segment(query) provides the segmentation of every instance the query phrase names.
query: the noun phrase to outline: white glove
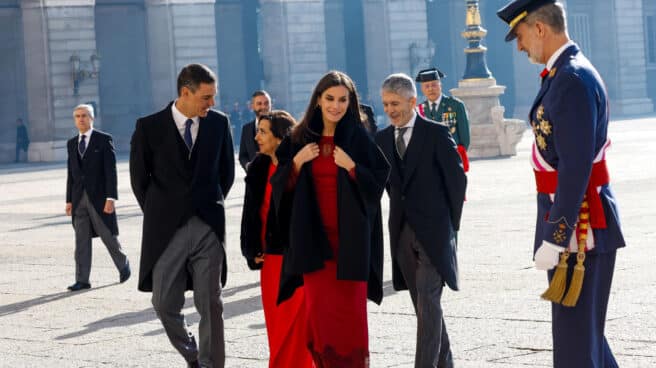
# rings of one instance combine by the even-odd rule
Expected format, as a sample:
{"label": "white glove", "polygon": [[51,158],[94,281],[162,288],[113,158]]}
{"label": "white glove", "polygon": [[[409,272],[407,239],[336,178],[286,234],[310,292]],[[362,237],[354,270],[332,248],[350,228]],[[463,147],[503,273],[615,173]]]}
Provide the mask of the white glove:
{"label": "white glove", "polygon": [[559,260],[559,256],[561,252],[565,250],[565,249],[552,244],[547,242],[543,242],[536,252],[534,256],[535,265],[536,269],[541,270],[550,270],[558,264]]}

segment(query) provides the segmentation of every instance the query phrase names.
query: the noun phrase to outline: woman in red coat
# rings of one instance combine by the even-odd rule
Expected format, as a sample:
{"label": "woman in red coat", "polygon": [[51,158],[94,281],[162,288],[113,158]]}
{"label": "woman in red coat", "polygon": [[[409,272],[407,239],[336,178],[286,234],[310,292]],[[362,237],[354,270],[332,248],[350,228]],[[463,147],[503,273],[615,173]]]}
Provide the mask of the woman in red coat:
{"label": "woman in red coat", "polygon": [[271,180],[276,204],[286,194],[293,196],[289,221],[290,236],[289,247],[285,252],[283,272],[279,301],[294,294],[294,288],[303,283],[308,323],[308,346],[312,353],[314,364],[319,368],[363,368],[369,366],[367,311],[367,296],[379,304],[382,297],[382,227],[380,219],[380,200],[389,171],[389,166],[383,155],[370,137],[360,113],[357,93],[351,79],[342,72],[332,71],[323,76],[315,88],[303,119],[294,129],[290,138],[283,141],[277,152],[281,164]]}
{"label": "woman in red coat", "polygon": [[[246,178],[246,190],[242,216],[241,237],[242,253],[251,269],[260,269],[262,300],[270,352],[269,367],[284,368],[289,367],[312,368],[312,361],[310,353],[306,346],[306,330],[305,299],[303,289],[297,290],[293,297],[277,306],[278,293],[284,248],[288,241],[288,228],[283,221],[279,221],[271,202],[271,188],[270,179],[277,167],[278,161],[275,154],[276,149],[284,137],[288,136],[295,121],[288,112],[277,110],[261,117],[257,125],[255,140],[259,147],[259,152],[248,167]],[[281,206],[280,215],[289,217],[288,206]]]}

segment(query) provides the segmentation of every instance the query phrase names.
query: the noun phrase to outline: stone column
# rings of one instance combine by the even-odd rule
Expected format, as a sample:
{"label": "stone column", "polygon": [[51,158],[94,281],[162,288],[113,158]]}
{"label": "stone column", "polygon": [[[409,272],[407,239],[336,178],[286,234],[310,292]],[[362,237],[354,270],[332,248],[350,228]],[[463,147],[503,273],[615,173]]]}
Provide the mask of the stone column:
{"label": "stone column", "polygon": [[275,101],[274,106],[285,109],[291,113],[297,118],[301,117],[310,99],[313,88],[321,76],[327,72],[325,31],[324,18],[324,0],[261,0],[260,5],[262,21],[261,42],[264,71],[265,87]]}
{"label": "stone column", "polygon": [[378,124],[385,120],[381,102],[380,91],[381,84],[385,77],[391,73],[391,46],[389,34],[390,30],[389,13],[386,0],[363,0],[363,6],[364,31],[365,45],[365,56],[367,63],[366,69],[367,77],[368,89],[372,102],[375,106],[375,110],[382,119],[377,117]]}
{"label": "stone column", "polygon": [[[218,68],[216,44],[214,0],[146,0],[147,31],[148,49],[149,54],[153,101],[156,106],[163,106],[177,97],[176,81],[178,73],[183,66],[190,63],[201,63],[206,65],[217,74]],[[220,107],[220,82],[219,93],[215,103]]]}
{"label": "stone column", "polygon": [[[0,121],[0,163],[15,161],[16,119],[21,118],[25,121],[29,132],[30,124],[27,120],[27,102],[25,86],[27,80],[24,62],[22,22],[20,5],[16,4],[11,7],[11,3],[8,7],[0,7],[0,61],[2,72],[0,79],[0,109],[3,117]],[[21,152],[21,160],[26,160],[26,155]]]}
{"label": "stone column", "polygon": [[246,44],[246,40],[244,32],[243,6],[242,1],[236,0],[218,0],[215,5],[216,9],[215,13],[217,45],[219,53],[217,53],[220,65],[218,72],[221,82],[220,86],[222,99],[225,105],[230,106],[237,100],[242,107],[246,97],[250,95],[253,91],[247,90],[247,77],[248,67],[245,50]]}
{"label": "stone column", "polygon": [[427,47],[428,43],[427,17],[425,0],[407,0],[403,1],[385,0],[363,0],[363,6],[367,68],[368,88],[373,100],[378,104],[380,100],[380,87],[385,77],[392,73],[402,72],[408,74],[414,79],[413,70],[425,65],[427,67],[431,60],[422,60],[416,65],[412,65],[410,55],[413,44],[417,47]]}
{"label": "stone column", "polygon": [[653,102],[647,97],[645,72],[646,74],[645,39],[642,6],[642,1],[636,0],[614,0],[614,7],[615,21],[617,25],[616,34],[617,39],[616,43],[617,47],[613,51],[618,59],[618,65],[617,76],[619,89],[611,100],[611,115],[627,115],[651,113],[654,109]]}
{"label": "stone column", "polygon": [[[45,161],[64,160],[66,156],[66,140],[76,133],[72,115],[72,108],[79,103],[93,103],[98,106],[98,81],[96,77],[88,77],[79,81],[79,93],[74,95],[74,86],[71,62],[71,56],[76,55],[80,58],[80,68],[85,71],[91,71],[90,56],[96,52],[96,45],[94,19],[94,0],[23,0],[21,3],[22,13],[26,70],[30,71],[26,82],[28,113],[28,118],[30,125],[31,141],[28,154],[29,161]],[[102,122],[97,111],[96,127],[101,128]]]}

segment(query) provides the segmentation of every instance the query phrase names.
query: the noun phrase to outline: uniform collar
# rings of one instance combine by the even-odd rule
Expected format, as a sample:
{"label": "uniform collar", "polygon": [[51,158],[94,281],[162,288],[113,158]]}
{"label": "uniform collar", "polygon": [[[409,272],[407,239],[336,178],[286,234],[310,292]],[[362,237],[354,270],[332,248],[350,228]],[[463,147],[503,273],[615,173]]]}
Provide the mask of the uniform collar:
{"label": "uniform collar", "polygon": [[562,53],[569,47],[576,44],[571,40],[569,40],[553,53],[547,62],[546,67],[547,70],[551,71],[555,63]]}

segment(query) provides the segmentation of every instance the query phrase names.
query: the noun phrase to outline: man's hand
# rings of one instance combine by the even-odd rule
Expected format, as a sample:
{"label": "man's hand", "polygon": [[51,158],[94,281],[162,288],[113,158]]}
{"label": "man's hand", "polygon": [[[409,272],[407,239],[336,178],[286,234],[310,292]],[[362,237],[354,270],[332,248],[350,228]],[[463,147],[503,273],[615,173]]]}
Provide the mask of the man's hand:
{"label": "man's hand", "polygon": [[70,203],[66,203],[65,210],[66,215],[68,216],[72,216],[72,203],[68,202]]}
{"label": "man's hand", "polygon": [[333,154],[336,165],[349,171],[355,167],[355,163],[348,154],[339,147],[335,146]]}
{"label": "man's hand", "polygon": [[534,257],[535,265],[536,269],[541,270],[550,270],[558,264],[561,251],[560,249],[564,250],[565,249],[549,244],[543,242],[536,252]]}
{"label": "man's hand", "polygon": [[103,212],[107,214],[110,214],[114,212],[114,201],[109,199],[107,199],[104,206]]}

